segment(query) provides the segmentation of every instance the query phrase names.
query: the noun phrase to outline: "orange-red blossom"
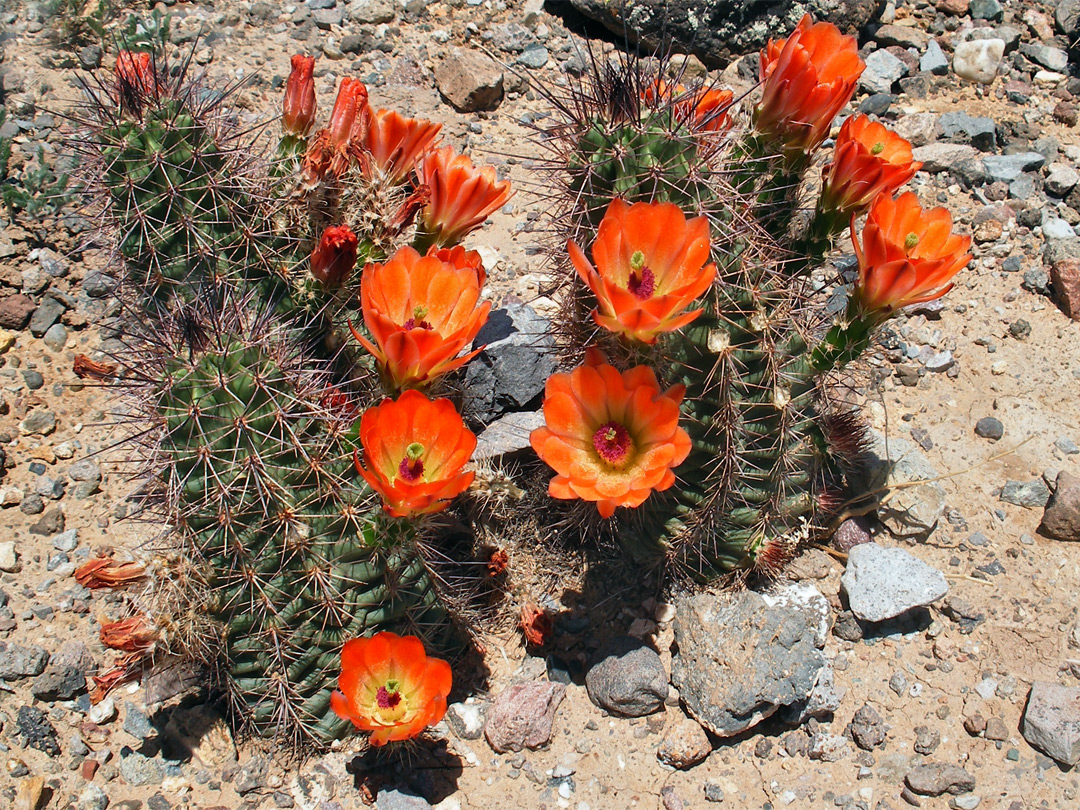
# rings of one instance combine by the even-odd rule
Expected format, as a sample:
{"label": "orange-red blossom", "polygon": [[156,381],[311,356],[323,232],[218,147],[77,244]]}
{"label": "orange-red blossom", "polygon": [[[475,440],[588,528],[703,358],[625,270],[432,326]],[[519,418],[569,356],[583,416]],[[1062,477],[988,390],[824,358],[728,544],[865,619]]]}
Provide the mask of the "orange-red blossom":
{"label": "orange-red blossom", "polygon": [[327,289],[339,288],[347,279],[356,264],[358,245],[358,238],[347,225],[327,227],[323,232],[318,243],[311,253],[310,266],[312,275]]}
{"label": "orange-red blossom", "polygon": [[382,498],[385,511],[393,517],[411,517],[441,511],[472,483],[476,473],[462,470],[476,448],[476,437],[466,426],[449,399],[430,400],[417,390],[407,390],[396,401],[388,398],[362,415],[360,427],[360,440],[363,450],[362,462],[358,451],[353,455],[357,471]]}
{"label": "orange-red blossom", "polygon": [[579,499],[595,502],[601,517],[611,517],[617,507],[638,507],[654,491],[664,491],[676,483],[673,469],[684,461],[692,447],[688,433],[678,426],[679,408],[686,389],[678,385],[662,393],[653,370],[643,365],[621,372],[605,362],[599,350],[589,349],[584,365],[568,373],[551,375],[546,385],[544,406],[545,426],[533,431],[530,438],[533,449],[558,474],[548,483],[550,496],[560,499]]}
{"label": "orange-red blossom", "polygon": [[952,287],[951,280],[970,260],[970,237],[953,234],[951,216],[944,207],[922,210],[915,193],[907,192],[894,199],[886,195],[879,196],[871,207],[862,234],[862,245],[855,236],[854,215],[852,219],[852,238],[859,265],[859,274],[852,300],[856,312],[869,320],[885,317],[902,307],[935,299],[943,295]]}
{"label": "orange-red blossom", "polygon": [[712,87],[701,87],[691,92],[681,83],[670,84],[662,79],[658,79],[641,93],[645,100],[657,107],[666,102],[672,104],[677,119],[700,130],[711,132],[723,132],[730,128],[732,122],[728,112],[733,105],[734,95],[731,90]]}
{"label": "orange-red blossom", "polygon": [[819,208],[824,212],[846,219],[852,214],[863,214],[879,194],[891,195],[913,177],[923,164],[913,160],[911,144],[896,133],[860,114],[846,118],[837,137],[832,162],[825,166],[822,173],[823,183]]}
{"label": "orange-red blossom", "polygon": [[434,143],[441,129],[441,125],[427,120],[407,118],[392,110],[381,109],[370,113],[370,124],[367,134],[366,147],[370,153],[372,162],[395,185],[403,183],[414,170],[420,158]]}
{"label": "orange-red blossom", "polygon": [[316,98],[313,74],[315,59],[314,57],[298,54],[291,56],[291,72],[287,81],[283,107],[282,127],[286,133],[300,137],[306,136],[314,125],[316,113]]}
{"label": "orange-red blossom", "polygon": [[808,13],[787,39],[769,42],[760,53],[760,77],[764,84],[762,98],[752,114],[757,131],[772,140],[779,141],[789,153],[807,155],[825,139],[836,115],[852,96],[858,79],[866,66],[859,56],[856,38],[844,35],[831,23],[812,23]]}
{"label": "orange-red blossom", "polygon": [[351,721],[358,730],[371,732],[370,745],[378,747],[390,742],[411,739],[441,720],[446,712],[448,696],[452,686],[452,673],[449,664],[441,659],[428,657],[421,641],[412,635],[402,637],[390,632],[381,632],[369,638],[353,639],[345,643],[341,653],[342,667],[337,689],[331,695],[331,708],[340,717]]}
{"label": "orange-red blossom", "polygon": [[420,183],[428,187],[430,198],[420,214],[421,227],[428,243],[444,246],[456,245],[470,232],[478,227],[496,210],[507,202],[512,194],[509,180],[499,181],[493,166],[476,167],[467,155],[454,154],[452,146],[426,152],[418,174]]}
{"label": "orange-red blossom", "polygon": [[705,265],[710,253],[709,226],[704,216],[688,220],[676,205],[669,203],[627,203],[617,198],[610,205],[599,227],[592,249],[594,268],[576,242],[568,242],[569,255],[578,273],[597,298],[598,306],[592,314],[597,324],[609,330],[649,344],[655,343],[660,334],[681,328],[699,316],[703,310],[683,311],[707,290],[716,276],[715,264]]}
{"label": "orange-red blossom", "polygon": [[364,323],[373,340],[369,340],[353,328],[354,337],[376,358],[385,380],[396,389],[415,387],[458,368],[477,354],[478,349],[461,357],[456,356],[473,340],[487,319],[491,304],[479,300],[486,276],[478,253],[460,248],[432,248],[425,257],[411,247],[405,246],[398,250],[388,262],[367,264],[362,275],[361,300]]}

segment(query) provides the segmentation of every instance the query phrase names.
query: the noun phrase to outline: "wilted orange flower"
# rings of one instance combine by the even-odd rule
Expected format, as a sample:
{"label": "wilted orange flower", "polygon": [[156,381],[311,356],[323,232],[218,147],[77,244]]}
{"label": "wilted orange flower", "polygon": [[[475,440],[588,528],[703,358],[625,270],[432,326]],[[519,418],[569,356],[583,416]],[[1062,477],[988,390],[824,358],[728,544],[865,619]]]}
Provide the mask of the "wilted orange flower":
{"label": "wilted orange flower", "polygon": [[331,707],[339,717],[349,720],[360,730],[372,732],[369,742],[373,746],[384,746],[387,742],[409,740],[440,721],[446,713],[448,695],[452,687],[452,673],[449,664],[441,659],[428,657],[421,641],[412,635],[402,637],[390,632],[380,632],[369,638],[353,639],[345,643],[341,653],[342,667],[337,689],[331,695]]}
{"label": "wilted orange flower", "polygon": [[316,113],[316,98],[313,74],[315,58],[299,54],[291,56],[291,72],[287,81],[283,107],[282,125],[286,133],[301,137],[306,136],[314,125]]}
{"label": "wilted orange flower", "polygon": [[476,355],[480,350],[456,357],[473,340],[487,319],[491,303],[478,301],[486,276],[478,253],[460,247],[431,250],[423,257],[413,248],[406,246],[398,250],[388,262],[367,264],[362,275],[361,299],[364,322],[374,341],[370,341],[353,329],[354,336],[376,358],[387,383],[398,389],[417,386],[459,367]]}
{"label": "wilted orange flower", "polygon": [[762,99],[754,111],[754,122],[759,132],[777,140],[796,153],[808,154],[824,140],[837,113],[850,99],[865,65],[859,56],[856,38],[844,35],[831,23],[812,23],[808,13],[787,40],[770,41],[760,54],[760,76],[764,83]]}
{"label": "wilted orange flower", "polygon": [[467,234],[481,225],[489,215],[508,201],[512,193],[509,180],[498,181],[494,167],[488,166],[476,167],[468,156],[455,154],[451,146],[426,152],[418,173],[420,181],[430,189],[430,200],[421,213],[421,244],[453,245],[459,243]]}
{"label": "wilted orange flower", "polygon": [[86,354],[78,354],[74,357],[72,371],[81,379],[90,378],[100,380],[106,380],[113,376],[117,373],[117,365],[103,362],[98,362],[91,360]]}
{"label": "wilted orange flower", "polygon": [[921,162],[913,161],[911,144],[899,135],[864,115],[854,115],[845,120],[837,137],[832,161],[822,169],[823,184],[820,206],[821,210],[846,218],[852,214],[864,213],[879,194],[891,195],[908,181],[922,166]]}
{"label": "wilted orange flower", "polygon": [[91,590],[107,587],[116,587],[143,578],[146,573],[145,568],[142,564],[132,561],[118,561],[108,557],[97,557],[88,561],[75,570],[74,576],[78,584]]}
{"label": "wilted orange flower", "polygon": [[595,323],[612,331],[649,344],[654,343],[659,334],[676,330],[693,321],[703,310],[682,311],[709,288],[716,274],[715,264],[704,265],[710,254],[709,227],[704,216],[688,220],[676,205],[669,203],[637,203],[630,205],[617,198],[610,205],[599,227],[592,251],[595,269],[579,246],[572,241],[568,243],[569,255],[578,273],[596,296],[599,307],[592,312]]}
{"label": "wilted orange flower", "polygon": [[366,145],[374,164],[395,184],[402,184],[416,167],[417,161],[431,146],[439,134],[442,125],[423,119],[405,118],[396,111],[380,109],[371,113]]}
{"label": "wilted orange flower", "polygon": [[536,646],[543,646],[551,636],[554,630],[553,622],[550,615],[541,607],[533,603],[527,603],[521,607],[519,615],[519,625],[528,644]]}
{"label": "wilted orange flower", "polygon": [[356,470],[383,499],[385,511],[394,517],[409,517],[441,511],[472,483],[476,473],[462,471],[476,447],[476,437],[466,426],[449,399],[431,400],[416,390],[407,390],[396,400],[385,398],[381,404],[365,411],[361,419],[360,440],[363,450],[363,464],[358,453],[353,453]]}
{"label": "wilted orange flower", "polygon": [[328,177],[341,178],[352,164],[358,164],[364,169],[367,156],[364,144],[366,139],[370,114],[366,86],[359,80],[345,76],[340,84],[328,127],[321,130],[310,141],[303,162],[303,173],[309,183]]}
{"label": "wilted orange flower", "polygon": [[358,243],[358,238],[347,225],[327,227],[323,232],[318,243],[312,252],[310,260],[311,273],[323,286],[329,289],[340,287],[349,276],[356,264]]}
{"label": "wilted orange flower", "polygon": [[855,235],[854,215],[851,222],[853,242],[859,265],[859,276],[852,300],[859,313],[870,316],[885,316],[902,307],[935,299],[943,295],[952,287],[951,280],[973,257],[967,251],[971,242],[970,237],[952,234],[952,217],[944,207],[923,211],[914,192],[907,192],[894,199],[882,194],[874,201],[863,229],[861,246]]}
{"label": "wilted orange flower", "polygon": [[678,385],[662,393],[653,370],[641,365],[621,373],[606,362],[599,351],[591,348],[586,354],[585,364],[569,373],[552,375],[547,382],[543,407],[546,425],[533,431],[530,438],[533,449],[558,474],[548,483],[550,496],[561,499],[579,499],[596,502],[601,517],[611,517],[617,507],[637,507],[654,491],[663,491],[675,483],[673,469],[684,461],[692,447],[688,433],[678,426],[680,404],[686,390]]}
{"label": "wilted orange flower", "polygon": [[110,648],[130,652],[144,653],[152,649],[158,638],[158,632],[148,624],[144,616],[133,616],[119,621],[102,623],[100,630],[100,639],[103,645]]}

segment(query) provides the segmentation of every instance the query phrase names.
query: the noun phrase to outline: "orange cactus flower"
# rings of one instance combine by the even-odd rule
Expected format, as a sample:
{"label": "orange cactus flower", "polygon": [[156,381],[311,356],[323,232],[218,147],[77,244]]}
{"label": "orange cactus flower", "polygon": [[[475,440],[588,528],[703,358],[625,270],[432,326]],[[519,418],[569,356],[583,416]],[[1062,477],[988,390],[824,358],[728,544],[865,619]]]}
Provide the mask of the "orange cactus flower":
{"label": "orange cactus flower", "polygon": [[487,319],[491,303],[478,301],[486,276],[478,253],[459,247],[430,250],[425,257],[406,245],[398,250],[388,262],[367,264],[362,275],[361,300],[364,322],[374,341],[369,340],[353,329],[354,336],[376,358],[387,384],[398,390],[418,386],[460,367],[478,353],[479,349],[460,357],[456,357],[475,337]]}
{"label": "orange cactus flower", "polygon": [[641,92],[643,100],[660,109],[665,102],[672,104],[677,119],[700,130],[715,132],[724,132],[731,126],[731,119],[727,112],[733,103],[733,91],[712,87],[702,87],[692,92],[680,83],[670,84],[659,77]]}
{"label": "orange cactus flower", "polygon": [[665,491],[675,483],[674,468],[683,462],[692,448],[688,433],[678,426],[680,404],[686,390],[678,385],[662,393],[653,370],[642,365],[621,373],[606,362],[598,350],[589,349],[584,365],[569,373],[552,375],[546,384],[544,407],[545,425],[533,431],[529,439],[534,450],[558,474],[548,483],[550,496],[560,499],[579,499],[595,502],[601,517],[610,518],[617,507],[638,507],[654,491]]}
{"label": "orange cactus flower", "polygon": [[855,235],[854,215],[852,219],[852,238],[859,265],[859,276],[853,296],[853,304],[859,314],[871,317],[886,317],[902,307],[935,299],[943,295],[952,287],[951,280],[973,257],[967,251],[971,243],[971,237],[953,234],[951,216],[944,207],[923,211],[914,192],[907,192],[894,199],[886,195],[879,196],[872,205],[862,234],[862,246]]}
{"label": "orange cactus flower", "polygon": [[476,447],[476,437],[466,426],[449,399],[431,400],[416,390],[407,390],[396,401],[388,398],[362,415],[360,427],[360,439],[363,450],[363,464],[357,451],[353,455],[357,471],[383,499],[385,511],[393,517],[410,517],[441,511],[472,483],[476,473],[462,471]]}
{"label": "orange cactus flower", "polygon": [[421,641],[413,636],[401,636],[385,631],[368,638],[353,639],[345,643],[341,653],[342,667],[337,689],[331,695],[331,708],[342,719],[350,720],[358,730],[372,732],[368,742],[378,748],[389,742],[411,739],[442,719],[447,709],[447,698],[452,687],[452,670],[446,661],[428,656]]}
{"label": "orange cactus flower", "polygon": [[340,287],[352,272],[357,260],[358,238],[347,225],[326,227],[318,243],[312,252],[310,262],[311,273],[325,288],[332,289]]}
{"label": "orange cactus flower", "polygon": [[758,131],[767,137],[780,141],[791,151],[807,155],[824,140],[837,113],[850,99],[866,64],[859,57],[856,39],[844,35],[831,23],[812,23],[810,16],[806,14],[788,39],[769,42],[760,54],[760,76],[764,83],[762,99],[754,111],[754,122]]}
{"label": "orange cactus flower", "polygon": [[421,244],[454,245],[483,223],[490,214],[506,203],[513,194],[509,180],[498,181],[494,167],[488,166],[476,167],[468,156],[455,154],[451,146],[427,152],[418,171],[420,182],[431,190],[429,201],[421,213]]}
{"label": "orange cactus flower", "polygon": [[118,55],[115,66],[116,90],[122,110],[135,115],[141,114],[143,98],[156,89],[156,76],[150,53],[122,51]]}
{"label": "orange cactus flower", "polygon": [[315,61],[314,57],[297,54],[291,57],[291,72],[287,81],[283,107],[282,125],[285,133],[301,137],[306,136],[311,130],[314,124],[316,115],[316,98],[313,74]]}
{"label": "orange cactus flower", "polygon": [[890,196],[913,177],[922,166],[921,162],[913,161],[911,144],[899,135],[864,115],[854,115],[845,120],[837,137],[832,162],[822,169],[823,185],[819,207],[823,211],[832,213],[845,219],[851,215],[864,213],[879,194]]}
{"label": "orange cactus flower", "polygon": [[431,146],[439,134],[442,125],[423,119],[405,118],[396,111],[380,109],[371,113],[366,145],[374,163],[394,185],[400,185],[415,169],[419,159]]}
{"label": "orange cactus flower", "polygon": [[142,564],[132,561],[118,561],[108,557],[97,557],[88,561],[75,570],[74,576],[78,584],[91,590],[108,587],[118,587],[130,582],[143,578],[146,574],[145,568]]}
{"label": "orange cactus flower", "polygon": [[595,269],[576,242],[568,242],[569,255],[578,273],[596,296],[599,305],[592,315],[597,324],[612,331],[649,344],[655,343],[659,334],[676,330],[693,321],[703,310],[682,311],[708,289],[715,277],[716,265],[704,266],[710,254],[709,227],[704,216],[688,220],[676,205],[669,203],[627,203],[617,198],[610,205],[599,227],[592,251]]}

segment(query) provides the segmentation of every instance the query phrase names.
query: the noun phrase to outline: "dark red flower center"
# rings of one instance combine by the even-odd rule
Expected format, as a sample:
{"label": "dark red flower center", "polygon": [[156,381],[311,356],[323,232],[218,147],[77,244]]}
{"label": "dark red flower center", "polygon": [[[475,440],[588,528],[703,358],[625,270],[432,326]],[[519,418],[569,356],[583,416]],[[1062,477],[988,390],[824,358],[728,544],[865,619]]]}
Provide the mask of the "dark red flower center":
{"label": "dark red flower center", "polygon": [[406,453],[399,464],[398,473],[398,477],[410,483],[417,481],[423,475],[424,469],[424,465],[422,457],[424,452],[424,447],[421,443],[413,442],[406,449]]}
{"label": "dark red flower center", "polygon": [[400,703],[401,699],[400,692],[395,690],[392,691],[387,689],[386,686],[380,686],[377,691],[376,698],[379,708],[384,709],[393,709]]}
{"label": "dark red flower center", "polygon": [[602,425],[593,435],[593,445],[600,457],[607,463],[614,466],[618,466],[626,461],[633,447],[633,441],[627,429],[620,423],[612,421]]}
{"label": "dark red flower center", "polygon": [[414,309],[413,316],[406,320],[402,327],[406,330],[410,330],[416,328],[420,328],[430,330],[434,327],[424,319],[427,313],[426,307],[418,306]]}
{"label": "dark red flower center", "polygon": [[645,257],[642,251],[635,251],[631,258],[631,272],[628,279],[627,290],[639,300],[645,300],[651,298],[655,291],[655,276],[651,269],[645,264]]}

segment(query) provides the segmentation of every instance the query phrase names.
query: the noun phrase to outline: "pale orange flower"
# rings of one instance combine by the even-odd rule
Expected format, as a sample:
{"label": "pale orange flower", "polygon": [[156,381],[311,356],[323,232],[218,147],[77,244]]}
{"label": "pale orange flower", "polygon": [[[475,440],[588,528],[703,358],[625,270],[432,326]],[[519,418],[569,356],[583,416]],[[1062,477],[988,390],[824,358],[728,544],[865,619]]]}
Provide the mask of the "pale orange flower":
{"label": "pale orange flower", "polygon": [[649,344],[654,343],[660,334],[682,328],[701,314],[702,310],[683,311],[707,290],[715,278],[716,268],[713,264],[705,265],[710,253],[709,226],[704,216],[688,220],[676,205],[669,203],[637,203],[630,205],[617,198],[610,205],[599,227],[592,249],[594,268],[576,242],[568,242],[569,255],[578,273],[597,298],[598,308],[592,312],[597,324],[612,331]]}
{"label": "pale orange flower", "polygon": [[856,310],[866,316],[880,318],[906,306],[935,299],[943,295],[952,287],[951,280],[970,260],[970,237],[953,234],[951,216],[945,208],[939,207],[923,211],[914,192],[907,192],[894,199],[886,195],[879,196],[871,206],[863,232],[861,245],[855,235],[854,216],[851,225],[853,242],[859,265],[859,276],[853,295]]}
{"label": "pale orange flower", "polygon": [[545,426],[533,431],[530,438],[533,449],[557,474],[549,483],[550,496],[560,499],[579,499],[595,502],[601,517],[611,517],[617,507],[638,507],[655,491],[664,491],[676,483],[673,469],[683,462],[692,448],[688,433],[678,426],[680,404],[686,390],[678,385],[662,393],[653,370],[642,365],[621,373],[606,362],[598,350],[587,351],[585,364],[569,373],[552,375],[546,384],[544,406]]}
{"label": "pale orange flower", "polygon": [[476,447],[476,437],[466,426],[449,399],[431,400],[417,390],[407,390],[396,400],[387,398],[379,405],[365,411],[361,419],[360,440],[363,450],[363,463],[358,452],[353,455],[357,471],[382,498],[385,511],[393,517],[411,517],[441,511],[472,483],[476,473],[462,471]]}
{"label": "pale orange flower", "polygon": [[394,185],[403,183],[415,169],[419,158],[433,145],[443,125],[422,119],[405,118],[396,111],[380,109],[371,113],[366,145],[374,163]]}
{"label": "pale orange flower", "polygon": [[879,194],[891,195],[913,177],[923,164],[913,160],[911,144],[899,135],[864,115],[854,115],[845,120],[837,137],[832,161],[822,169],[823,185],[819,207],[823,211],[845,219],[853,213],[857,215],[864,213]]}
{"label": "pale orange flower", "polygon": [[369,638],[358,638],[346,642],[341,653],[342,667],[337,690],[331,693],[331,708],[342,719],[350,720],[358,730],[371,732],[369,743],[377,748],[389,742],[412,739],[442,719],[447,709],[447,699],[452,687],[452,672],[448,662],[427,656],[422,642],[414,636],[401,637],[391,632],[380,632]]}
{"label": "pale orange flower", "polygon": [[478,227],[496,210],[506,203],[512,194],[509,180],[498,181],[494,167],[488,166],[476,167],[468,156],[455,154],[451,146],[426,152],[418,173],[420,182],[428,187],[430,192],[429,201],[420,214],[422,232],[419,244],[456,245],[470,232]]}
{"label": "pale orange flower", "polygon": [[291,72],[287,81],[283,107],[282,125],[285,132],[298,137],[306,136],[311,130],[314,124],[316,115],[316,98],[313,74],[315,58],[299,54],[291,56]]}
{"label": "pale orange flower", "polygon": [[460,247],[437,249],[433,247],[425,257],[406,245],[398,250],[388,262],[367,264],[362,275],[361,300],[364,323],[373,340],[369,340],[353,328],[353,335],[377,360],[386,383],[395,389],[415,387],[458,368],[478,353],[479,349],[460,357],[456,357],[475,337],[487,319],[492,304],[479,300],[486,276],[478,253]]}
{"label": "pale orange flower", "polygon": [[859,58],[856,38],[844,35],[831,23],[813,23],[807,13],[788,39],[769,42],[760,54],[760,75],[764,85],[762,98],[754,111],[754,123],[758,132],[781,143],[790,151],[807,155],[825,139],[836,115],[850,99],[866,64]]}

